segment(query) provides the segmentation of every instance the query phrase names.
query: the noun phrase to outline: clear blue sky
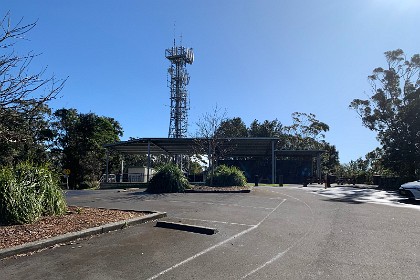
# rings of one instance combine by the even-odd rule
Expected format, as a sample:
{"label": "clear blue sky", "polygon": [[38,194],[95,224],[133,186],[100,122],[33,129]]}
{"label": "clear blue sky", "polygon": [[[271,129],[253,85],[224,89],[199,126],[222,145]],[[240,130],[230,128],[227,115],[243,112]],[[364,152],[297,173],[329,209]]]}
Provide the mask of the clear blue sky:
{"label": "clear blue sky", "polygon": [[24,16],[24,23],[38,21],[36,28],[27,35],[27,39],[14,47],[19,54],[29,50],[42,54],[31,64],[34,71],[48,65],[47,73],[64,78],[69,76],[61,98],[52,103],[53,108],[74,108],[83,113],[91,112],[115,118],[124,128],[124,141],[130,137],[167,137],[169,124],[169,90],[166,82],[169,63],[164,56],[165,49],[172,46],[174,35],[179,42],[181,34],[183,46],[194,48],[196,62],[188,67],[191,78],[189,89],[190,94],[189,133],[193,134],[198,120],[205,112],[210,112],[216,106],[227,110],[227,117],[241,117],[248,126],[255,118],[260,121],[278,119],[285,125],[290,125],[292,112],[315,113],[316,117],[331,127],[325,139],[338,148],[342,164],[362,156],[377,146],[374,133],[363,127],[356,113],[347,107],[354,98],[365,98],[370,89],[367,77],[374,68],[385,65],[383,52],[400,48],[409,56],[420,52],[420,0],[414,0],[292,0],[274,0],[152,1],[131,0],[117,1],[78,0],[66,1],[1,0],[0,11],[3,16],[9,10],[15,23]]}

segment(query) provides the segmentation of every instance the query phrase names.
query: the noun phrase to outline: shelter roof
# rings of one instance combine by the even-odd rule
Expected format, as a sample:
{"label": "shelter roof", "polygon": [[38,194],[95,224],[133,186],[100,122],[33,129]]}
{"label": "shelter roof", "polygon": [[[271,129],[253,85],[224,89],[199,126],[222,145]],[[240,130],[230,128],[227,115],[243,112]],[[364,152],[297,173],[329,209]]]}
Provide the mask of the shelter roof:
{"label": "shelter roof", "polygon": [[[150,144],[150,154],[189,155],[200,153],[206,153],[208,150],[208,143],[212,139],[196,138],[141,138],[132,140],[119,142],[105,145],[106,148],[118,151],[124,154],[148,154]],[[216,140],[222,142],[219,146],[224,148],[224,156],[231,157],[269,156],[271,156],[273,151],[272,143],[276,144],[280,138],[264,137],[257,138],[221,138]],[[302,156],[308,156],[315,157],[325,152],[321,150],[275,150],[274,152],[279,156],[295,157]]]}
{"label": "shelter roof", "polygon": [[[119,142],[105,145],[106,148],[118,151],[127,154],[148,154],[149,148],[151,154],[166,154],[175,155],[179,154],[190,155],[207,152],[208,143],[212,139],[196,138],[140,138],[132,140]],[[273,147],[272,142],[277,143],[278,138],[221,138],[216,140],[224,143],[219,146],[225,150],[224,155],[227,156],[271,156]]]}

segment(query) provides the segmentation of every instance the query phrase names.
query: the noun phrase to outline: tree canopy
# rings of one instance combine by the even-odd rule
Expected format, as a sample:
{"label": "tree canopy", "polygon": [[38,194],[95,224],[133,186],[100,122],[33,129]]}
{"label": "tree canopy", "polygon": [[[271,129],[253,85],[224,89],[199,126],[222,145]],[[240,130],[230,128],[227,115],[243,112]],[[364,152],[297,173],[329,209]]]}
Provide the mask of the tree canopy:
{"label": "tree canopy", "polygon": [[[59,109],[54,114],[55,118],[54,127],[57,133],[56,144],[56,154],[60,155],[61,163],[62,167],[71,170],[70,183],[75,188],[83,182],[98,181],[105,170],[106,149],[103,146],[108,143],[118,142],[123,132],[119,123],[112,118],[97,115],[93,113],[84,114],[78,113],[76,109]],[[116,165],[118,164],[117,155],[110,155],[110,162]]]}
{"label": "tree canopy", "polygon": [[244,122],[240,117],[226,118],[225,113],[221,116],[220,110],[216,108],[212,114],[206,113],[198,124],[198,137],[204,138],[199,140],[201,150],[208,151],[209,164],[211,168],[219,158],[223,158],[224,150],[224,138],[239,137],[270,137],[279,139],[276,149],[297,150],[306,150],[313,149],[326,151],[322,157],[321,164],[323,173],[329,173],[334,172],[339,163],[338,151],[335,146],[330,144],[325,141],[325,133],[329,130],[329,126],[325,123],[317,119],[315,115],[311,113],[306,113],[296,112],[291,115],[292,119],[292,124],[288,126],[284,126],[278,119],[270,120],[265,120],[261,122],[255,119],[247,128]]}
{"label": "tree canopy", "polygon": [[371,85],[371,93],[367,99],[354,99],[349,106],[356,111],[361,118],[364,125],[371,130],[377,132],[377,137],[382,146],[383,152],[383,165],[398,175],[408,179],[412,179],[420,176],[420,59],[420,55],[416,54],[408,59],[405,54],[400,48],[396,50],[384,52],[387,64],[385,68],[379,67],[373,70],[373,73],[368,78]]}
{"label": "tree canopy", "polygon": [[282,126],[281,122],[276,119],[271,121],[267,120],[266,120],[261,123],[257,120],[255,119],[250,125],[248,131],[249,138],[250,137],[280,137],[282,134]]}
{"label": "tree canopy", "polygon": [[234,117],[236,118],[222,120],[216,132],[217,135],[222,138],[234,137],[237,138],[247,137],[248,135],[248,131],[246,126],[242,119],[239,117]]}

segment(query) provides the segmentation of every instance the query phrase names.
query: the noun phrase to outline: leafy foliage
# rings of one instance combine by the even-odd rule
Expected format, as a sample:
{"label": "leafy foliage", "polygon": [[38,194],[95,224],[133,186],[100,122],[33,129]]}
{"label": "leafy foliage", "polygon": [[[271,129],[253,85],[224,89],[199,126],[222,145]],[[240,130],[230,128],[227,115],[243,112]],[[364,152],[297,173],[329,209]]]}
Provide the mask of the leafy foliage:
{"label": "leafy foliage", "polygon": [[284,128],[287,139],[285,145],[287,149],[320,149],[323,143],[325,137],[324,133],[329,130],[329,126],[321,121],[317,120],[315,115],[311,113],[310,114],[297,112],[294,112],[292,115],[293,124]]}
{"label": "leafy foliage", "polygon": [[248,135],[247,127],[246,126],[242,119],[238,117],[235,118],[223,120],[220,124],[221,125],[217,128],[216,135],[217,135],[222,138],[237,137],[235,138],[247,137]]}
{"label": "leafy foliage", "polygon": [[44,215],[58,215],[63,214],[66,209],[66,205],[64,197],[57,180],[56,176],[50,171],[48,166],[36,166],[26,162],[18,164],[16,167],[4,167],[0,169],[0,223],[9,224],[20,224],[31,223],[37,220]]}
{"label": "leafy foliage", "polygon": [[413,179],[420,176],[420,73],[420,54],[414,54],[411,59],[407,59],[404,53],[400,48],[396,50],[385,52],[387,64],[387,68],[379,67],[373,70],[373,74],[368,77],[371,84],[372,93],[367,100],[356,99],[351,102],[350,107],[356,111],[361,118],[364,125],[371,130],[377,132],[377,137],[382,145],[383,153],[383,162],[384,166],[399,175],[408,179]]}
{"label": "leafy foliage", "polygon": [[151,193],[167,193],[184,192],[189,185],[188,180],[182,172],[176,165],[170,164],[166,164],[159,168],[156,173],[150,181],[147,191]]}
{"label": "leafy foliage", "polygon": [[348,163],[337,166],[334,173],[339,177],[354,178],[357,183],[374,183],[374,176],[378,175],[388,177],[398,177],[395,173],[384,167],[383,150],[377,147],[376,149],[366,154],[364,159],[360,157],[359,159],[353,160]]}
{"label": "leafy foliage", "polygon": [[329,174],[333,173],[340,164],[339,159],[339,154],[335,146],[330,144],[326,142],[324,142],[320,148],[320,149],[324,151],[322,155],[321,162],[321,173],[324,174]]}
{"label": "leafy foliage", "polygon": [[[87,182],[98,181],[105,168],[106,160],[106,150],[103,146],[109,143],[117,142],[122,134],[122,129],[119,123],[112,118],[99,116],[93,113],[84,114],[78,113],[76,109],[60,109],[53,114],[56,118],[54,125],[57,132],[55,155],[60,159],[62,167],[71,170],[69,180],[71,187],[81,187],[81,182]],[[109,155],[111,165],[118,166],[118,156],[114,154]]]}
{"label": "leafy foliage", "polygon": [[260,123],[255,119],[250,125],[248,129],[248,136],[251,137],[279,137],[281,136],[283,132],[282,131],[283,127],[281,123],[281,122],[276,119],[272,121],[265,120],[264,122]]}
{"label": "leafy foliage", "polygon": [[209,180],[206,183],[213,186],[223,187],[230,186],[245,186],[246,184],[246,179],[242,171],[238,168],[234,166],[219,165],[216,169],[214,174],[212,183],[211,184]]}
{"label": "leafy foliage", "polygon": [[[198,124],[198,139],[197,141],[200,148],[197,154],[207,154],[209,162],[209,183],[212,184],[215,164],[218,159],[222,159],[229,151],[232,147],[228,145],[230,137],[263,137],[278,138],[275,149],[282,150],[321,150],[325,151],[322,156],[321,163],[322,173],[328,173],[333,171],[339,164],[338,152],[335,146],[330,144],[325,141],[325,133],[329,130],[329,126],[325,123],[317,119],[315,115],[311,113],[306,113],[296,112],[292,114],[292,124],[288,126],[284,126],[279,120],[265,120],[261,122],[255,119],[248,128],[240,117],[228,119],[224,115],[220,115],[217,106],[212,114],[205,114]],[[268,161],[272,159],[266,158],[255,158],[257,165],[263,165]],[[252,158],[247,158],[243,160],[248,160]]]}
{"label": "leafy foliage", "polygon": [[100,181],[94,180],[88,180],[90,181],[85,181],[80,183],[79,188],[80,189],[88,189],[95,190],[100,188]]}
{"label": "leafy foliage", "polygon": [[189,174],[191,175],[195,175],[199,174],[203,172],[203,169],[199,162],[195,161],[190,161],[189,168]]}

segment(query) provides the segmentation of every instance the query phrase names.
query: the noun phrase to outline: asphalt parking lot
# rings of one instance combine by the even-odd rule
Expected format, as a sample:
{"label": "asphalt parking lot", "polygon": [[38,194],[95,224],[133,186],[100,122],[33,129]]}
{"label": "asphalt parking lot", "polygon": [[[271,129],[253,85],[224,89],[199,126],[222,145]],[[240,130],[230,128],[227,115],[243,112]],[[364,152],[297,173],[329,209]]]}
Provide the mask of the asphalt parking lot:
{"label": "asphalt parking lot", "polygon": [[149,195],[141,191],[120,192],[115,190],[97,191],[76,191],[67,193],[67,200],[71,205],[166,212],[169,216],[161,220],[207,227],[217,228],[218,233],[210,235],[157,227],[155,221],[108,233],[15,259],[7,259],[0,262],[3,279],[417,279],[420,274],[420,242],[418,238],[420,231],[420,205],[407,203],[395,194],[373,190],[362,190],[350,188],[332,188],[287,186],[283,187],[258,187],[248,194],[235,194],[201,193]]}

